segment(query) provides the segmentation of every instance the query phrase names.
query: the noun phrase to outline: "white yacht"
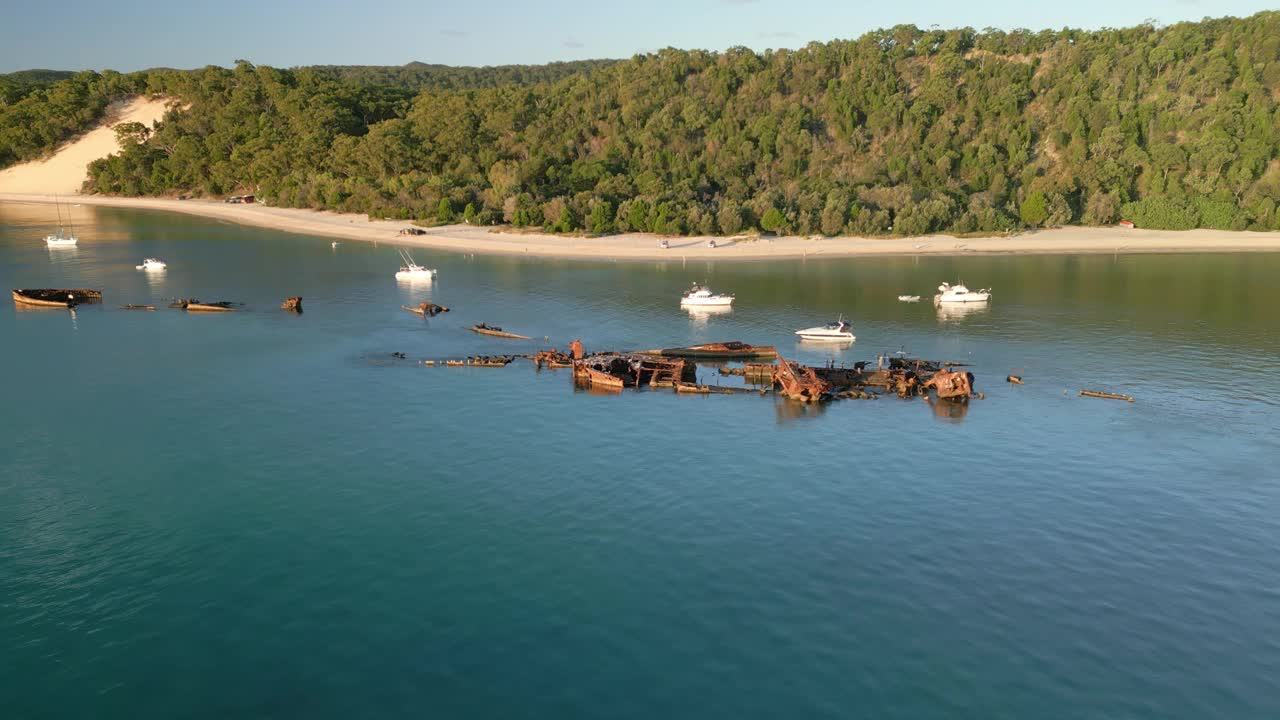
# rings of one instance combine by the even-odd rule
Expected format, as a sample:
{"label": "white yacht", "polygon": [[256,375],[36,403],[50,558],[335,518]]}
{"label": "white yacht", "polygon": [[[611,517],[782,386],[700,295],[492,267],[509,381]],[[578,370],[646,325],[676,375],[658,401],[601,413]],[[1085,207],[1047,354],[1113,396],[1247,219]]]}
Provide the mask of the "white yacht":
{"label": "white yacht", "polygon": [[167,264],[162,260],[154,258],[146,258],[142,264],[135,266],[137,270],[154,271],[159,271],[167,269]]}
{"label": "white yacht", "polygon": [[395,276],[397,280],[431,280],[435,275],[437,271],[416,264],[409,252],[406,250],[399,250],[403,263]]}
{"label": "white yacht", "polygon": [[939,294],[935,296],[935,303],[961,303],[988,302],[991,297],[991,288],[975,291],[971,291],[962,283],[953,286],[945,282],[938,287]]}
{"label": "white yacht", "polygon": [[842,315],[839,320],[820,326],[798,330],[794,332],[802,340],[837,342],[853,342],[856,338],[852,332],[850,324],[844,321]]}
{"label": "white yacht", "polygon": [[680,302],[681,306],[728,306],[732,304],[734,296],[730,295],[716,294],[708,287],[694,283],[691,289],[683,294]]}

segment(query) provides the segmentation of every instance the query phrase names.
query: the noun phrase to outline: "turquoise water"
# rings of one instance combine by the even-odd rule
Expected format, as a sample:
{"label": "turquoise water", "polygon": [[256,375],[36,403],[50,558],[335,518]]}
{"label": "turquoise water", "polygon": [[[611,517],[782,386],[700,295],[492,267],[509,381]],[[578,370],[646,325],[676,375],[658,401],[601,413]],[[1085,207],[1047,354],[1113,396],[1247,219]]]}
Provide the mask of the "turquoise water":
{"label": "turquoise water", "polygon": [[[0,286],[103,288],[107,302],[75,311],[0,309],[0,641],[6,718],[436,717],[1267,718],[1280,717],[1280,443],[1279,255],[915,258],[715,265],[582,263],[415,252],[440,275],[429,288],[397,285],[395,247],[331,241],[161,214],[76,208],[81,247],[65,252],[43,248],[48,211],[0,205]],[[850,362],[905,347],[915,355],[969,362],[986,397],[961,414],[917,401],[844,402],[805,410],[771,397],[576,393],[564,371],[422,368],[413,360],[531,349],[464,330],[481,320],[563,345],[580,336],[589,349],[655,347],[731,338],[769,345],[808,362]],[[996,289],[992,306],[956,317],[893,299],[956,278]],[[798,347],[790,333],[845,313],[860,339],[846,352]],[[739,296],[732,314],[691,318],[675,301],[693,279]],[[246,302],[238,314],[194,317],[162,306],[175,295]],[[430,299],[455,311],[425,322],[398,307]],[[1081,387],[1132,393],[1136,404],[1078,398]],[[133,269],[147,255],[170,262],[162,277]],[[304,295],[301,317],[277,310],[281,298]],[[156,313],[118,311],[119,303],[159,303]]]}

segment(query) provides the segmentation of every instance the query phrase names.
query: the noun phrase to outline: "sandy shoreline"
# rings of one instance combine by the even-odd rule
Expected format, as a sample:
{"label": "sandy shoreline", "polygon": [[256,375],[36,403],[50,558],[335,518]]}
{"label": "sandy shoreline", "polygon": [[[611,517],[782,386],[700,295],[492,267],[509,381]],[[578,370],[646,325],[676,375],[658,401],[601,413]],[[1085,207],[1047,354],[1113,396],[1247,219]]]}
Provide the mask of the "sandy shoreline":
{"label": "sandy shoreline", "polygon": [[[708,248],[705,237],[668,238],[669,249],[659,249],[657,235],[633,233],[598,238],[563,237],[538,233],[490,232],[490,228],[454,225],[431,228],[423,236],[398,236],[399,230],[413,226],[407,221],[371,221],[363,215],[206,201],[77,195],[62,198],[63,202],[183,213],[294,233],[373,242],[385,242],[456,252],[602,260],[753,260],[905,255],[1027,254],[1107,254],[1213,252],[1280,252],[1280,232],[1240,232],[1209,230],[1163,231],[1114,228],[1071,227],[1002,237],[960,239],[944,235],[903,238],[817,237],[785,237],[750,239],[716,238],[717,248]],[[53,203],[53,195],[0,192],[0,203]]]}

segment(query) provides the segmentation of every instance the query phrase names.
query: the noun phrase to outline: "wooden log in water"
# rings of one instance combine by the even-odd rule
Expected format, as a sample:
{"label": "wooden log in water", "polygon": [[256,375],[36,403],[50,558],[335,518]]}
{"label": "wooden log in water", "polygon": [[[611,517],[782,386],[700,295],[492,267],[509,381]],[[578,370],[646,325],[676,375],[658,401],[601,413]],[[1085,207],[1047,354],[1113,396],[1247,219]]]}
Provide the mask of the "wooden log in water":
{"label": "wooden log in water", "polygon": [[1012,375],[1007,375],[1007,382],[1014,384],[1024,384],[1020,376]]}
{"label": "wooden log in water", "polygon": [[1135,401],[1133,397],[1128,395],[1108,392],[1087,390],[1080,390],[1080,396],[1108,399],[1124,400],[1131,403]]}

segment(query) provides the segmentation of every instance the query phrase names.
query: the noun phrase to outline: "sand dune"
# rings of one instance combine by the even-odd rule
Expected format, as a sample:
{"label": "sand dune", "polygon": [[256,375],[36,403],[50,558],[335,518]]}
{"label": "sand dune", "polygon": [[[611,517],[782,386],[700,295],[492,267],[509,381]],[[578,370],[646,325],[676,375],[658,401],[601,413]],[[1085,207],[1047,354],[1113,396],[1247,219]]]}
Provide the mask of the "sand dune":
{"label": "sand dune", "polygon": [[111,107],[106,123],[63,146],[50,158],[19,165],[0,171],[0,193],[40,193],[68,195],[78,193],[87,176],[86,166],[91,162],[117,152],[119,148],[112,128],[118,122],[139,122],[149,127],[162,118],[166,108],[167,100],[139,98]]}

